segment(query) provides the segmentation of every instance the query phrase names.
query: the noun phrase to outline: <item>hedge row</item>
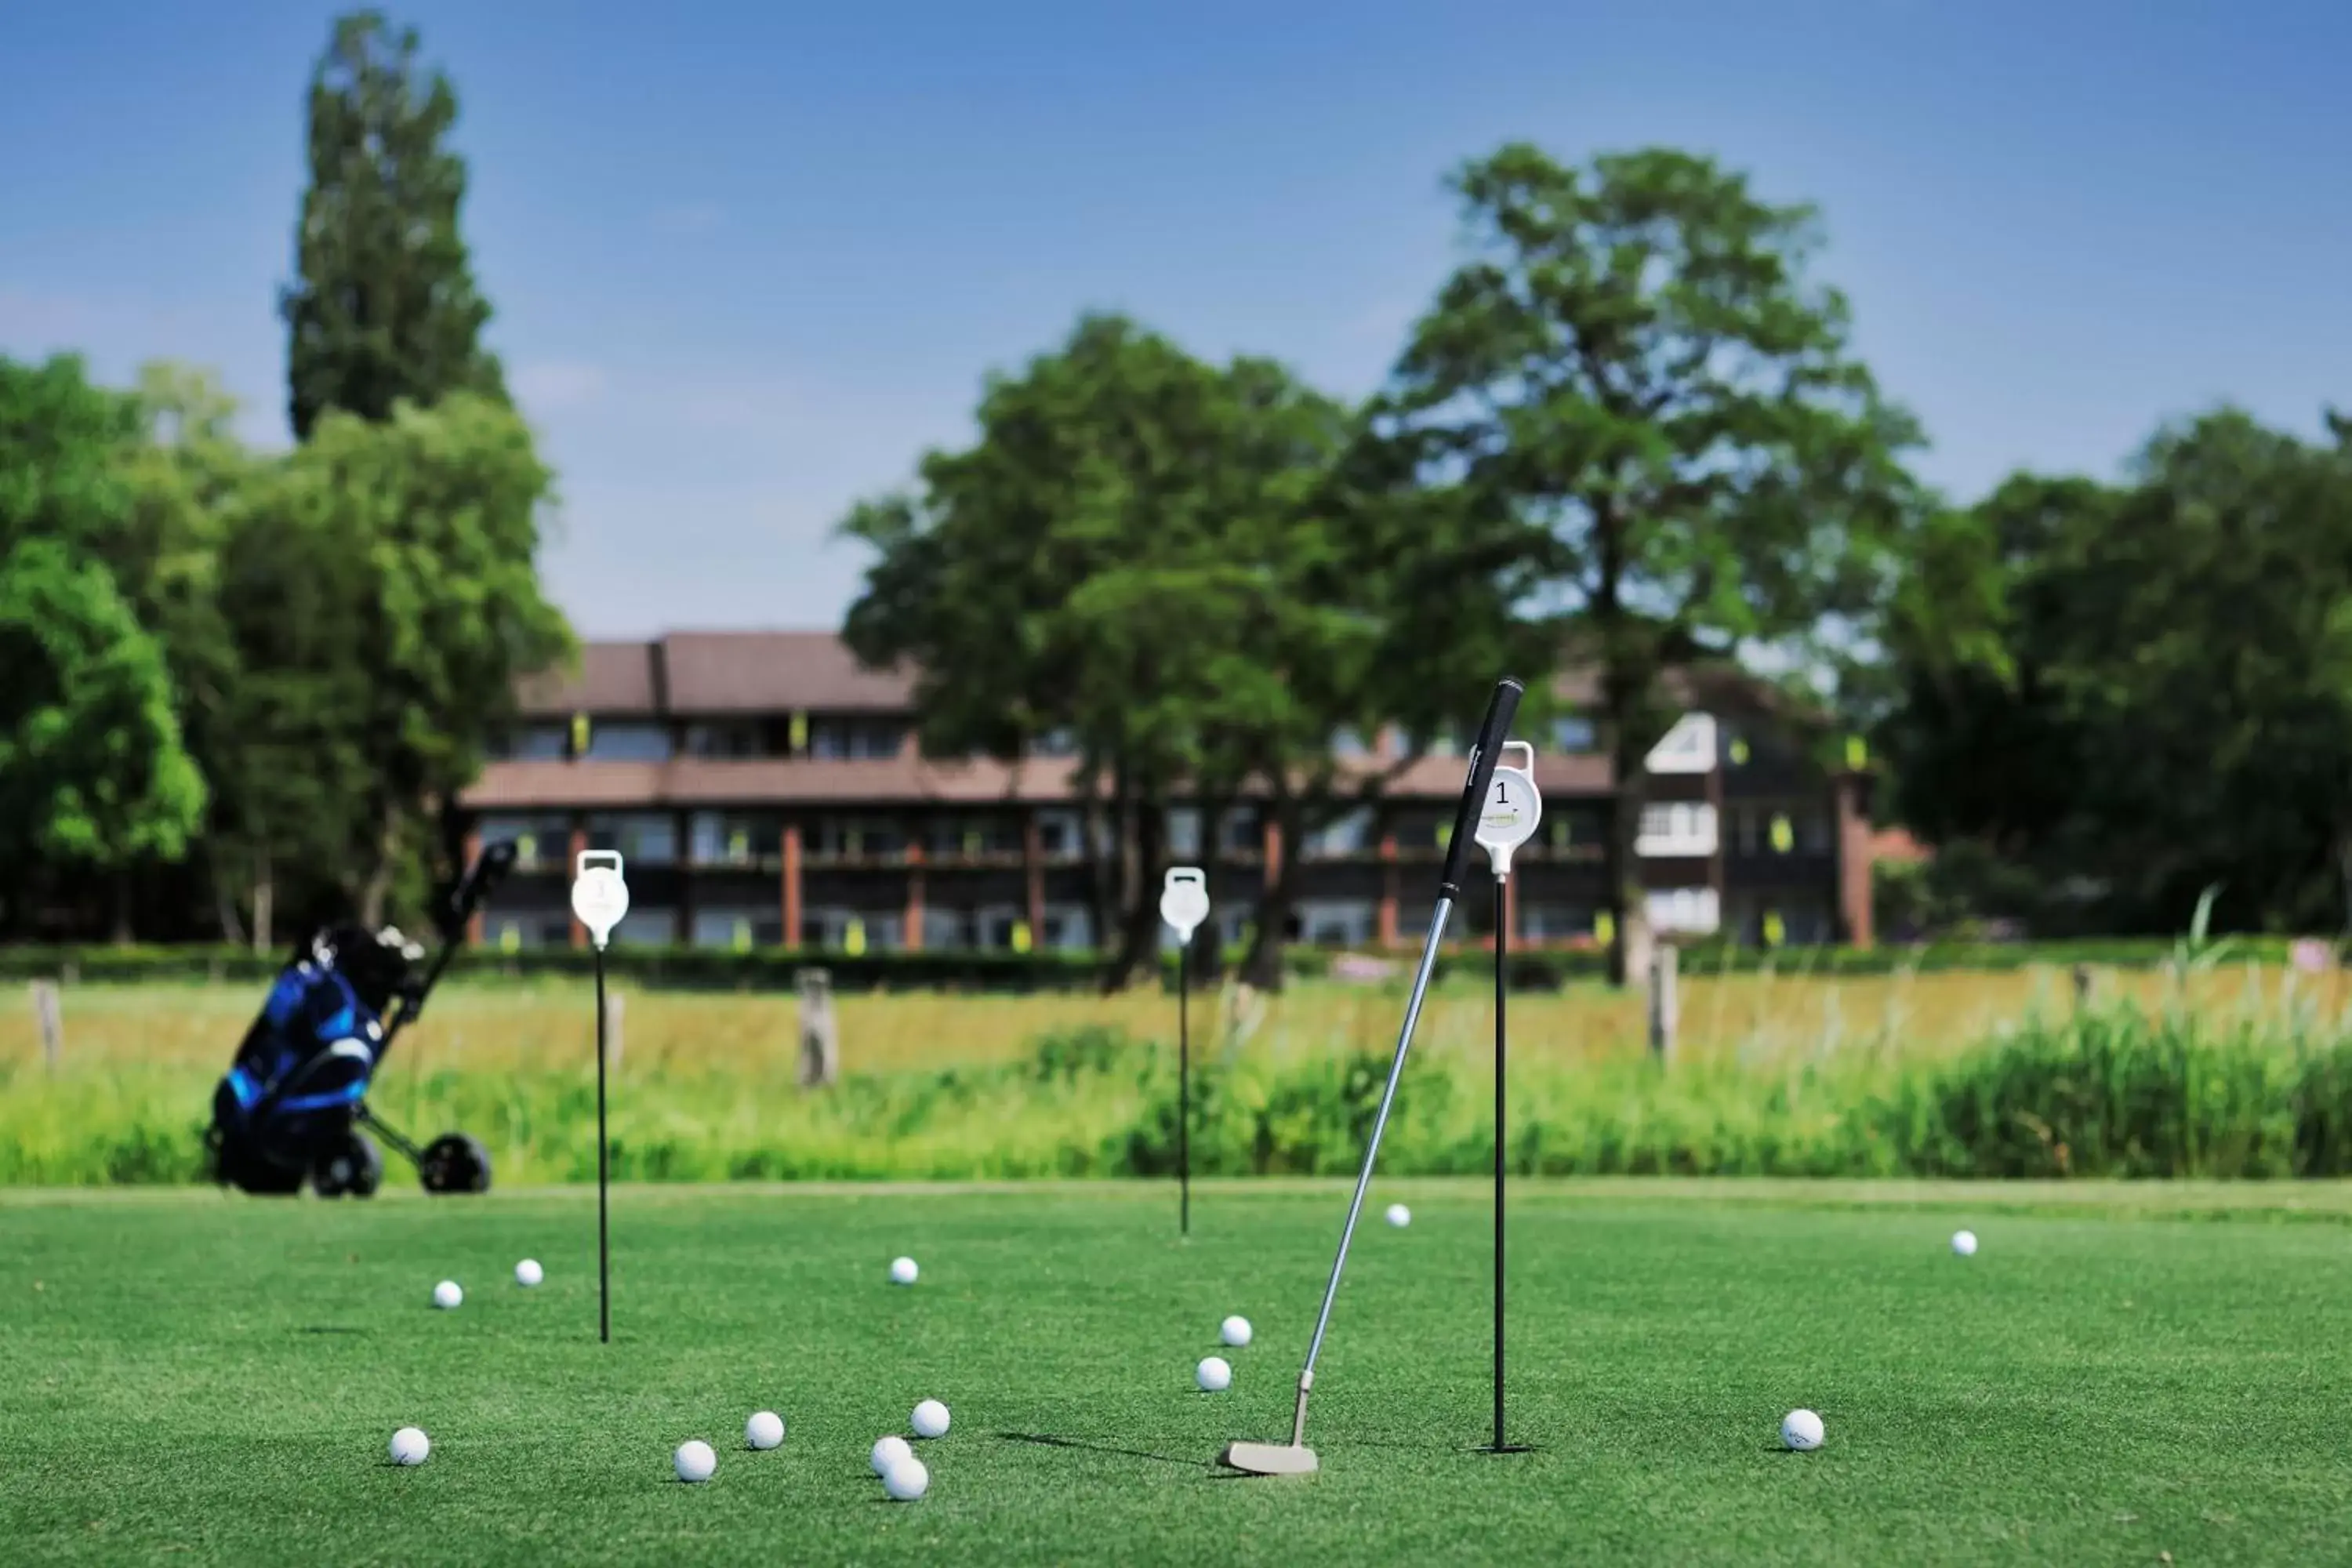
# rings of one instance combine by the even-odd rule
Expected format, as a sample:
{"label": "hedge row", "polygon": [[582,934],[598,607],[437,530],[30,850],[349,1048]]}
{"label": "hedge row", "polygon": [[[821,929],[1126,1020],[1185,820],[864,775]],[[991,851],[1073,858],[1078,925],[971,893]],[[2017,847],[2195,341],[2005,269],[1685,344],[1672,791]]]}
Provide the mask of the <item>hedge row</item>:
{"label": "hedge row", "polygon": [[[821,964],[843,990],[950,988],[1012,992],[1081,989],[1097,982],[1099,957],[1083,952],[870,952],[859,955],[771,948],[747,952],[697,948],[626,946],[606,952],[607,973],[639,984],[683,988],[790,990],[801,968]],[[1759,949],[1713,942],[1685,946],[1680,962],[1685,974],[1776,973],[1863,977],[1896,972],[2000,972],[2037,965],[2153,968],[2181,952],[2177,941],[2150,938],[2039,942],[1949,942],[1859,950],[1837,947]],[[153,946],[0,947],[0,981],[48,978],[115,983],[172,979],[256,983],[277,972],[284,954],[258,955],[247,949],[215,946]],[[586,950],[538,949],[509,953],[471,948],[458,953],[450,973],[457,976],[573,977],[590,973],[594,955]],[[1417,954],[1349,955],[1296,946],[1285,955],[1292,975],[1378,982],[1408,979]],[[1517,951],[1509,958],[1515,988],[1546,989],[1605,974],[1607,955],[1595,948]],[[2229,938],[2206,950],[2234,962],[2288,963],[2294,942],[2284,937]],[[1436,967],[1439,978],[1491,974],[1488,952],[1468,945],[1444,950]],[[1173,984],[1176,959],[1164,954],[1162,982]],[[2339,955],[2334,944],[2321,944],[2330,963]],[[1223,957],[1229,969],[1241,961],[1237,949]]]}

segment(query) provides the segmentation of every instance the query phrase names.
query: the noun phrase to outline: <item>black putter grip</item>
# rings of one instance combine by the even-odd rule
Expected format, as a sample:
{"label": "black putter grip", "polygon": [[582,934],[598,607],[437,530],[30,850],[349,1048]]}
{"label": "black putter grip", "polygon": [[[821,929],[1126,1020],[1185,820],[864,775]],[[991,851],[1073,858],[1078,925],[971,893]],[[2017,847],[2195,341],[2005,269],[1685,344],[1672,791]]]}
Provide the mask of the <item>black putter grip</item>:
{"label": "black putter grip", "polygon": [[1525,689],[1517,679],[1507,677],[1496,682],[1472,754],[1471,765],[1448,843],[1440,891],[1446,900],[1459,899],[1465,863],[1475,837],[1475,828],[1503,745],[1507,737]]}

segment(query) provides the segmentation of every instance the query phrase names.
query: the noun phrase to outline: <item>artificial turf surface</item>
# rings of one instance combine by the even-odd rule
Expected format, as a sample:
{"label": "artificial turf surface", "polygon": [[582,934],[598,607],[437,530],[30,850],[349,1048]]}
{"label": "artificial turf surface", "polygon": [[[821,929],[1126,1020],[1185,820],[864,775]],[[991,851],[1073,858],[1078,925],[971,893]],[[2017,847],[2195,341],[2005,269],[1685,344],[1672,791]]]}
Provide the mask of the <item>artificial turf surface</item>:
{"label": "artificial turf surface", "polygon": [[[2291,1219],[2239,1189],[2203,1217],[2167,1216],[2162,1188],[2076,1189],[2040,1209],[2006,1189],[1621,1184],[1523,1189],[1512,1208],[1511,1436],[1536,1452],[1489,1456],[1489,1215],[1479,1186],[1397,1183],[1376,1188],[1340,1295],[1308,1422],[1324,1472],[1305,1479],[1231,1479],[1213,1463],[1225,1439],[1286,1437],[1293,1386],[1346,1202],[1346,1186],[1210,1186],[1196,1192],[1193,1237],[1179,1241],[1171,1192],[1128,1185],[1006,1191],[625,1188],[614,1194],[614,1342],[597,1343],[593,1193],[331,1204],[184,1194],[0,1197],[0,1559],[11,1563],[2319,1563],[2352,1561],[2352,1245],[2341,1201]],[[927,1395],[952,1407],[952,1431],[918,1447],[933,1478],[921,1502],[887,1502],[866,1454]],[[1778,1419],[1801,1405],[1826,1418],[1821,1452],[1782,1451]],[[670,1449],[698,1436],[719,1450],[712,1483],[675,1481]],[[432,1436],[426,1465],[392,1468],[384,1444],[405,1423]],[[743,1421],[762,1407],[787,1420],[781,1450],[745,1452]],[[1231,1393],[1197,1393],[1192,1363],[1217,1352],[1236,1366]],[[1249,1349],[1220,1348],[1216,1326],[1233,1311],[1256,1325]],[[1402,1194],[1415,1209],[1407,1230],[1379,1223],[1379,1205]],[[467,1290],[455,1313],[427,1304],[440,1278]],[[912,1289],[885,1281],[899,1252],[922,1264]],[[523,1256],[547,1267],[537,1291],[511,1282]],[[1946,1243],[1965,1224],[1983,1247],[1964,1261]]]}

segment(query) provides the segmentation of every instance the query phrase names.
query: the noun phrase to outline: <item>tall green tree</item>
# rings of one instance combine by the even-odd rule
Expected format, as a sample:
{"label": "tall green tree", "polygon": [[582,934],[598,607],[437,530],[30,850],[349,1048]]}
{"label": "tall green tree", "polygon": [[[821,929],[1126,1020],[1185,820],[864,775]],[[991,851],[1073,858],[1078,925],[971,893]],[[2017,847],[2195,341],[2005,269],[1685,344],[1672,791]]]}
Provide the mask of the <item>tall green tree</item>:
{"label": "tall green tree", "polygon": [[205,784],[181,742],[161,647],[140,626],[104,566],[52,541],[19,542],[0,563],[0,837],[16,858],[37,859],[46,870],[98,873],[115,881],[115,935],[129,936],[128,868],[146,859],[180,859],[203,822]]}
{"label": "tall green tree", "polygon": [[331,413],[291,456],[268,506],[301,563],[347,556],[352,569],[316,576],[319,599],[301,610],[352,651],[364,681],[335,680],[322,694],[337,703],[339,757],[356,757],[363,768],[346,887],[364,921],[380,921],[396,881],[438,851],[443,817],[481,766],[483,742],[512,720],[516,680],[568,658],[576,647],[562,616],[542,595],[535,562],[553,478],[536,455],[530,429],[509,406],[461,392],[427,409],[403,404],[382,424]]}
{"label": "tall green tree", "polygon": [[1465,504],[1516,518],[1544,584],[1527,607],[1558,618],[1563,646],[1598,668],[1599,711],[1617,776],[1608,875],[1618,979],[1642,962],[1647,933],[1633,855],[1646,755],[1673,721],[1664,677],[1675,667],[1771,646],[1805,658],[1869,637],[1921,508],[1902,461],[1918,434],[1853,353],[1846,300],[1809,275],[1821,238],[1812,208],[1764,202],[1743,176],[1703,157],[1663,148],[1602,156],[1578,169],[1517,142],[1454,174],[1470,253],[1414,329],[1384,399],[1382,426],[1414,450],[1429,484],[1463,490]]}
{"label": "tall green tree", "polygon": [[164,652],[119,584],[110,562],[130,557],[138,493],[126,467],[141,426],[136,401],[89,383],[79,360],[65,355],[35,366],[0,359],[0,841],[8,855],[7,888],[20,930],[34,902],[68,873],[113,883],[116,933],[127,933],[129,874],[142,861],[179,858],[202,822],[205,785],[184,745]]}
{"label": "tall green tree", "polygon": [[[2225,926],[2306,928],[2352,921],[2352,461],[2339,431],[2328,443],[2310,443],[2225,408],[2159,432],[2120,485],[2016,475],[1977,506],[1952,516],[1910,567],[1890,648],[1907,698],[1882,731],[1897,771],[1899,815],[1958,864],[1988,864],[2013,872],[2000,914],[2024,915],[2049,929],[2180,930],[2206,888],[2220,885],[2214,918]],[[1943,651],[1916,635],[1933,623]]]}
{"label": "tall green tree", "polygon": [[339,409],[373,422],[386,420],[403,399],[426,406],[458,389],[505,398],[501,366],[479,342],[491,310],[476,286],[459,222],[467,184],[467,166],[447,143],[459,110],[455,91],[444,73],[421,68],[415,30],[395,29],[374,9],[341,16],[313,73],[309,98],[308,174],[297,237],[297,279],[281,295],[280,310],[289,328],[289,416],[298,439],[309,440],[325,412]]}
{"label": "tall green tree", "polygon": [[[924,745],[933,755],[989,754],[1012,761],[1048,731],[1070,732],[1098,821],[1103,931],[1118,942],[1105,983],[1121,984],[1156,941],[1168,805],[1180,795],[1215,805],[1247,792],[1265,796],[1291,850],[1321,816],[1379,795],[1383,773],[1333,763],[1335,731],[1483,700],[1482,674],[1459,675],[1468,662],[1490,678],[1497,613],[1466,646],[1415,637],[1480,586],[1467,571],[1413,576],[1445,543],[1420,500],[1357,459],[1353,415],[1265,360],[1212,365],[1118,317],[1086,317],[1061,347],[987,387],[973,447],[924,458],[919,491],[858,506],[842,529],[877,552],[845,636],[868,664],[913,663]],[[1252,966],[1261,980],[1276,981],[1290,882],[1286,874],[1261,902]]]}

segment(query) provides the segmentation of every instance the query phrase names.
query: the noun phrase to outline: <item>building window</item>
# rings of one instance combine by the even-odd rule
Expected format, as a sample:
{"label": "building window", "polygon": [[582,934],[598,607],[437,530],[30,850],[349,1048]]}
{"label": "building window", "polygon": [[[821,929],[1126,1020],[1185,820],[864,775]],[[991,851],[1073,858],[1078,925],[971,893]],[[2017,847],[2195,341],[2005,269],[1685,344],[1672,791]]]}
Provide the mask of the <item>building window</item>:
{"label": "building window", "polygon": [[677,938],[677,918],[676,910],[632,907],[612,931],[611,941],[624,945],[637,946],[664,946],[675,944]]}
{"label": "building window", "polygon": [[1654,747],[1646,761],[1647,771],[1655,773],[1691,773],[1711,772],[1717,761],[1717,731],[1714,718],[1702,712],[1684,715]]}
{"label": "building window", "polygon": [[1021,854],[1023,847],[1021,828],[1017,823],[1002,817],[935,817],[927,824],[927,851],[935,858],[948,860]]}
{"label": "building window", "polygon": [[1552,739],[1555,748],[1561,752],[1581,752],[1591,751],[1594,746],[1595,733],[1593,724],[1589,719],[1577,715],[1567,715],[1555,719],[1552,727]]}
{"label": "building window", "polygon": [[527,871],[565,867],[570,860],[571,818],[559,813],[509,816],[485,816],[478,826],[484,847],[501,843],[511,843],[516,847],[516,868]]}
{"label": "building window", "polygon": [[1179,862],[1190,863],[1198,859],[1202,850],[1202,811],[1197,806],[1170,807],[1166,821],[1167,847],[1171,856]]}
{"label": "building window", "polygon": [[535,723],[518,727],[499,739],[491,748],[491,756],[500,760],[532,761],[561,761],[568,755],[568,727],[560,723]]}
{"label": "building window", "polygon": [[585,760],[604,762],[658,762],[669,760],[673,752],[668,727],[658,723],[619,722],[591,725]]}
{"label": "building window", "polygon": [[864,760],[893,758],[900,754],[908,731],[907,726],[895,721],[868,719],[822,719],[810,721],[807,728],[809,755],[819,760]]}
{"label": "building window", "polygon": [[697,908],[692,923],[692,944],[698,948],[743,951],[782,944],[782,925],[780,909],[771,906],[718,909]]}
{"label": "building window", "polygon": [[1088,950],[1094,946],[1091,913],[1084,905],[1049,905],[1043,912],[1043,926],[1038,943],[1041,948],[1069,952]]}
{"label": "building window", "polygon": [[1719,901],[1717,890],[1709,887],[1649,890],[1644,900],[1650,924],[1657,931],[1705,935],[1714,932],[1719,925]]}
{"label": "building window", "polygon": [[1635,848],[1637,855],[1647,857],[1709,856],[1715,853],[1717,842],[1717,826],[1715,807],[1709,803],[1653,803],[1643,805]]}
{"label": "building window", "polygon": [[694,813],[688,823],[691,863],[699,867],[760,868],[781,856],[781,823],[775,818],[763,815],[705,811]]}
{"label": "building window", "polygon": [[1072,810],[1047,810],[1039,812],[1035,818],[1037,826],[1041,856],[1052,859],[1065,859],[1079,858],[1084,854],[1082,814]]}
{"label": "building window", "polygon": [[770,753],[764,725],[755,721],[729,721],[691,723],[685,731],[685,751],[689,755],[701,758],[744,759],[762,757]]}
{"label": "building window", "polygon": [[1377,921],[1376,906],[1369,900],[1301,900],[1297,907],[1302,941],[1313,946],[1359,946],[1371,942]]}
{"label": "building window", "polygon": [[1529,903],[1519,908],[1519,937],[1532,941],[1560,941],[1591,934],[1594,923],[1594,912],[1591,908],[1578,905]]}
{"label": "building window", "polygon": [[842,907],[824,907],[803,911],[801,944],[804,947],[835,951],[855,956],[863,952],[901,951],[904,945],[904,918],[902,912],[870,910]]}
{"label": "building window", "polygon": [[600,851],[618,851],[627,865],[661,866],[675,864],[677,848],[674,820],[667,813],[634,813],[592,816],[588,820],[588,848]]}
{"label": "building window", "polygon": [[975,922],[968,912],[950,909],[927,907],[922,912],[923,946],[926,951],[958,952],[971,947]]}
{"label": "building window", "polygon": [[1358,808],[1307,834],[1302,847],[1302,858],[1312,859],[1342,858],[1362,854],[1370,847],[1375,817],[1370,808]]}
{"label": "building window", "polygon": [[902,856],[907,845],[906,834],[898,825],[887,819],[830,816],[818,819],[813,830],[812,852],[823,856],[852,859],[877,859]]}
{"label": "building window", "polygon": [[1264,838],[1256,807],[1243,806],[1230,809],[1224,814],[1220,825],[1219,843],[1222,850],[1231,854],[1248,854],[1263,851]]}

